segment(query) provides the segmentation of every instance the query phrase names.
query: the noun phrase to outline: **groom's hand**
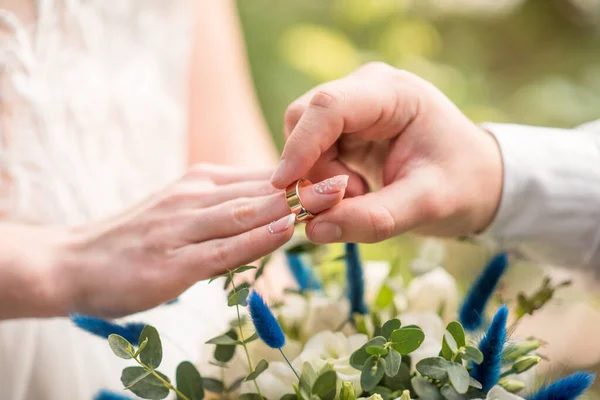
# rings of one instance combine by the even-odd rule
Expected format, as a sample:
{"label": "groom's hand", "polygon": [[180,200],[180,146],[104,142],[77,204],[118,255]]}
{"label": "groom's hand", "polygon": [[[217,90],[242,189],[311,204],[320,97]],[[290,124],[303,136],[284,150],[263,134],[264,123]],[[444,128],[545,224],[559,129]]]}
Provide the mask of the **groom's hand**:
{"label": "groom's hand", "polygon": [[342,79],[324,84],[312,90],[291,104],[286,113],[286,144],[279,165],[272,178],[273,185],[281,188],[304,176],[316,181],[328,176],[347,174],[350,178],[346,199],[333,208],[321,214],[307,224],[307,236],[316,243],[345,241],[376,242],[410,230],[433,235],[460,235],[471,234],[485,229],[493,218],[501,196],[502,182],[501,154],[494,138],[471,121],[433,85],[412,74],[380,63],[366,65]]}

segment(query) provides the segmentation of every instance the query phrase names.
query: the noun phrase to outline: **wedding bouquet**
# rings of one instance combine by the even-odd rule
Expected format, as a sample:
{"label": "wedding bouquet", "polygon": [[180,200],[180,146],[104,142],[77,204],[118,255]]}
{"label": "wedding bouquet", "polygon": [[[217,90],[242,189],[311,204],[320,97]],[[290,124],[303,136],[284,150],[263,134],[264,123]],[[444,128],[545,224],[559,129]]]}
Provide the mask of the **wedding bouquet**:
{"label": "wedding bouquet", "polygon": [[[237,316],[223,334],[208,340],[207,344],[214,346],[213,359],[202,373],[190,362],[184,361],[178,366],[174,382],[159,371],[162,355],[160,335],[154,327],[141,324],[120,325],[86,316],[73,316],[74,322],[85,330],[107,337],[113,353],[136,364],[124,369],[121,378],[124,388],[143,399],[164,399],[173,391],[179,400],[217,399],[320,400],[348,400],[364,398],[379,400],[401,399],[454,400],[478,399],[495,400],[573,400],[591,386],[594,376],[584,372],[578,372],[553,383],[540,386],[535,383],[535,367],[543,360],[538,352],[542,343],[535,338],[511,337],[512,327],[524,315],[531,314],[548,302],[556,289],[568,283],[552,284],[547,278],[534,294],[520,293],[514,301],[506,301],[490,314],[486,312],[498,300],[493,296],[509,261],[505,253],[494,256],[475,281],[460,304],[456,280],[441,267],[441,244],[427,240],[411,266],[415,276],[405,286],[403,277],[387,263],[362,263],[356,244],[345,244],[344,253],[334,259],[324,256],[322,247],[301,245],[286,251],[289,268],[297,282],[298,289],[287,290],[282,300],[268,306],[252,284],[241,280],[241,272],[255,270],[253,283],[260,279],[269,259],[262,260],[259,266],[243,266],[210,281],[223,280],[224,287],[229,291],[227,305],[234,308]],[[102,400],[130,398],[120,394],[102,391],[95,398]]]}

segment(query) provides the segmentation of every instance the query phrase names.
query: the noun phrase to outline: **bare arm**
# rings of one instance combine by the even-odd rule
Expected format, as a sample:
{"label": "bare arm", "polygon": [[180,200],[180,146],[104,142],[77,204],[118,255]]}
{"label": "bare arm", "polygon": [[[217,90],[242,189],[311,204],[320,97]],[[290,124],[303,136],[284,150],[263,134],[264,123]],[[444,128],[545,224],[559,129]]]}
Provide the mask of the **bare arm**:
{"label": "bare arm", "polygon": [[277,154],[260,111],[251,81],[238,19],[233,2],[229,0],[212,1],[204,0],[198,3],[198,17],[192,63],[189,142],[189,159],[191,164],[199,161],[244,166],[252,165],[260,167],[273,166],[277,159]]}

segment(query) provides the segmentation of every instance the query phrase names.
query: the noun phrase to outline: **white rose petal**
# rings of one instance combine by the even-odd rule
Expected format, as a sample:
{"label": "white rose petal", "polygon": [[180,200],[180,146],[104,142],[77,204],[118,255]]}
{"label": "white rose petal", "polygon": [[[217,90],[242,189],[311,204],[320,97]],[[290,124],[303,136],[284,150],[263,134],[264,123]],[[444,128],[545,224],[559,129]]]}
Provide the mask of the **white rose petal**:
{"label": "white rose petal", "polygon": [[[298,382],[296,376],[287,364],[287,363],[277,361],[269,364],[268,369],[261,374],[257,379],[257,382],[264,397],[271,399],[279,399],[286,394],[290,394],[294,393],[293,384]],[[240,393],[255,393],[256,390],[253,382],[243,382]]]}
{"label": "white rose petal", "polygon": [[488,393],[486,399],[487,400],[524,400],[522,397],[518,396],[507,391],[505,389],[500,386],[494,386]]}
{"label": "white rose petal", "polygon": [[455,318],[457,310],[459,294],[457,284],[454,278],[446,271],[442,268],[437,268],[429,272],[412,280],[409,285],[407,292],[408,304],[408,310],[415,312],[427,312],[436,313],[442,308],[444,320],[449,321]]}

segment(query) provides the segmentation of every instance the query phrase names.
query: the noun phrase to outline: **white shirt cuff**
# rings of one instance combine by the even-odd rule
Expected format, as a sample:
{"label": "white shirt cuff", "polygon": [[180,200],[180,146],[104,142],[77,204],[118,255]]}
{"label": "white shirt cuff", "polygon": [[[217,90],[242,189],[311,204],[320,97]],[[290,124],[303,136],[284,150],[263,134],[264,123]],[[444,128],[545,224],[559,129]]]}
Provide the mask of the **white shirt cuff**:
{"label": "white shirt cuff", "polygon": [[495,219],[482,237],[493,239],[506,249],[518,248],[531,258],[557,265],[595,267],[600,271],[600,257],[598,250],[600,227],[600,132],[580,130],[571,130],[504,124],[483,124],[484,128],[494,135],[500,147],[502,155],[504,176],[501,202]]}

